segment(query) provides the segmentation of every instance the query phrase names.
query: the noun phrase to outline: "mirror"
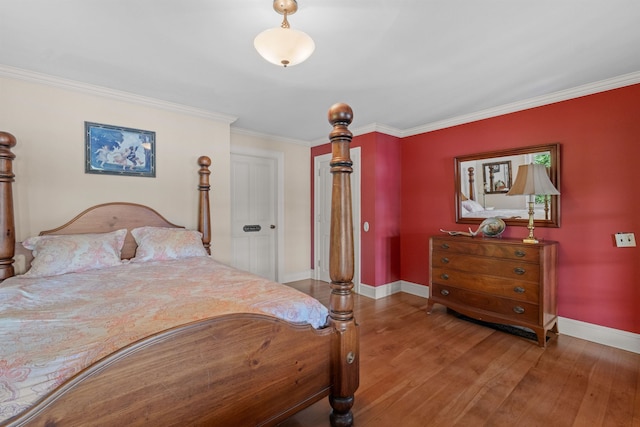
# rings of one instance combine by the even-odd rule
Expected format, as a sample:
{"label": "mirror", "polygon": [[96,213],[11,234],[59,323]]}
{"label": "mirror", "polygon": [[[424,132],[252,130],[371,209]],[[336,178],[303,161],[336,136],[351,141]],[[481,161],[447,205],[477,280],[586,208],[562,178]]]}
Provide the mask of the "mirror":
{"label": "mirror", "polygon": [[[519,166],[531,163],[541,163],[546,165],[552,183],[560,192],[560,144],[548,144],[460,156],[455,158],[455,174],[456,190],[455,195],[456,223],[478,224],[488,217],[499,217],[509,226],[528,226],[528,197],[523,195],[506,196],[516,178]],[[536,227],[560,227],[560,196],[540,196],[535,196],[534,222]]]}

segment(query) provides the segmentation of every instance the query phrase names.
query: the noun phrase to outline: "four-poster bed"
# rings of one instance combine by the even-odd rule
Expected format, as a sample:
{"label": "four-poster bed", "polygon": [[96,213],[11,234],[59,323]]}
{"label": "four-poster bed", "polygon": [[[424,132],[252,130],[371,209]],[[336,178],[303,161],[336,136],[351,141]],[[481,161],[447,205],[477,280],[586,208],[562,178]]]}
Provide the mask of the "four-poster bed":
{"label": "four-poster bed", "polygon": [[[22,392],[15,387],[30,376],[29,361],[3,347],[0,354],[0,411],[0,426],[157,425],[273,425],[328,395],[332,410],[330,417],[332,426],[353,425],[352,407],[359,380],[358,328],[353,315],[353,246],[350,177],[352,163],[349,156],[351,109],[345,104],[330,107],[333,182],[330,269],[330,304],[320,325],[310,316],[303,321],[288,319],[290,308],[282,305],[296,290],[218,264],[219,277],[238,278],[242,301],[253,298],[244,293],[254,286],[281,295],[272,311],[258,300],[248,309],[209,315],[202,313],[206,293],[218,294],[218,283],[206,282],[204,289],[185,288],[192,277],[181,271],[202,272],[215,262],[210,258],[209,177],[210,158],[200,156],[198,229],[201,247],[193,253],[172,258],[183,247],[169,250],[163,246],[147,251],[149,242],[161,235],[191,236],[193,232],[174,225],[149,207],[130,203],[107,203],[90,208],[62,226],[45,232],[30,242],[37,248],[34,259],[27,250],[27,265],[46,276],[50,263],[37,264],[51,241],[111,238],[120,245],[123,264],[44,277],[14,276],[15,239],[12,194],[14,136],[0,131],[0,225],[3,231],[0,241],[0,297],[0,306],[9,336],[18,329],[19,309],[12,309],[12,300],[20,307],[34,303],[31,291],[63,284],[45,296],[44,303],[63,301],[57,289],[71,287],[69,299],[79,311],[91,309],[100,318],[102,311],[84,305],[91,298],[86,287],[100,288],[99,300],[106,306],[110,295],[126,299],[117,304],[123,312],[140,303],[146,310],[127,311],[128,317],[90,328],[119,330],[115,337],[130,336],[131,341],[105,353],[106,342],[117,341],[109,335],[100,350],[90,349],[96,360],[86,359],[86,365],[59,368],[53,374],[55,387],[39,394],[28,405],[11,401]],[[166,325],[167,318],[178,317],[170,305],[151,317],[164,322],[147,335],[125,329],[151,310],[159,295],[148,286],[165,286],[165,281],[175,302],[192,301],[185,319]],[[48,318],[38,310],[31,310],[29,321],[39,327],[46,319],[57,320],[58,313]],[[302,293],[301,310],[318,314],[317,302]],[[43,339],[42,347],[66,347],[54,339],[60,331],[52,333],[52,342]],[[164,278],[176,274],[179,287]],[[117,287],[122,279],[132,294]],[[224,297],[219,305],[236,305]],[[147,257],[137,262],[143,251]]]}

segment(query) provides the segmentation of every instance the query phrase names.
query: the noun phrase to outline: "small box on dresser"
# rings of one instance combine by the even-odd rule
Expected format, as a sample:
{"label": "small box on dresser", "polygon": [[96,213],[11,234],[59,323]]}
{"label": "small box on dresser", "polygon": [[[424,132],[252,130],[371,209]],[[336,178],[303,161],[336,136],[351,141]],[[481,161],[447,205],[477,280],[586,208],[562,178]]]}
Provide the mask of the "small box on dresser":
{"label": "small box on dresser", "polygon": [[527,244],[514,239],[455,236],[435,236],[430,239],[430,285],[427,312],[430,313],[434,303],[439,303],[459,313],[482,321],[526,327],[535,332],[540,346],[545,347],[547,331],[557,332],[557,242],[545,241],[535,244]]}

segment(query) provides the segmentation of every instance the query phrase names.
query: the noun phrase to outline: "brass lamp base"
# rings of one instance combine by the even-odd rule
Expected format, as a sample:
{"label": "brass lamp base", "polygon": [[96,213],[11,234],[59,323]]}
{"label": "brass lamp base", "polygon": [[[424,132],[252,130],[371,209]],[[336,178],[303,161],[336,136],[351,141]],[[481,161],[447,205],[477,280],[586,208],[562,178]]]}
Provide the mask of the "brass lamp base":
{"label": "brass lamp base", "polygon": [[530,196],[529,205],[529,220],[528,225],[529,235],[523,239],[523,243],[534,244],[540,243],[534,236],[534,207],[533,196]]}

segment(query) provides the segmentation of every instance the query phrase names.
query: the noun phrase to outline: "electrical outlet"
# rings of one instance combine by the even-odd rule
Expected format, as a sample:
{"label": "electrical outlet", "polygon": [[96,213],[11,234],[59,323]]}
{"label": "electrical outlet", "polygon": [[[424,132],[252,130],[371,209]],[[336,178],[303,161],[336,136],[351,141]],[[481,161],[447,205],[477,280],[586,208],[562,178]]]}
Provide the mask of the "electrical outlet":
{"label": "electrical outlet", "polygon": [[620,232],[615,234],[615,238],[616,246],[619,247],[636,247],[635,235],[631,232],[632,233],[624,233]]}

